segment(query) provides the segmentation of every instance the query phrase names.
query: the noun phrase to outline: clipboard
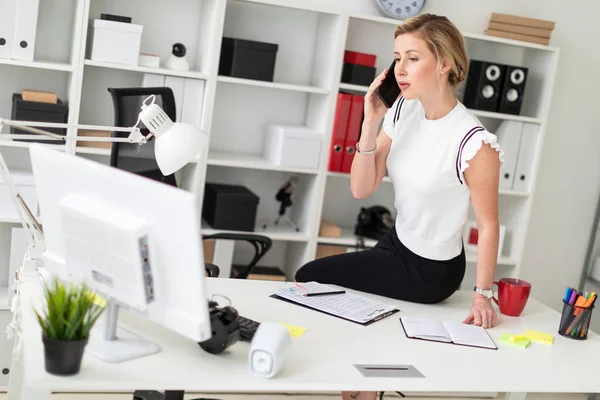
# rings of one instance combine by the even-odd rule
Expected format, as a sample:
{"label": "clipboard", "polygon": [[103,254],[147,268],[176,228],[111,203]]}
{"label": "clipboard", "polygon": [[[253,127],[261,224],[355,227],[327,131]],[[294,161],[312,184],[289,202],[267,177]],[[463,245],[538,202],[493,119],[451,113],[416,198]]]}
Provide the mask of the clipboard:
{"label": "clipboard", "polygon": [[375,322],[379,321],[383,319],[400,311],[399,309],[395,308],[384,313],[378,315],[372,319],[365,322],[361,322],[344,317],[337,314],[316,308],[306,304],[299,303],[290,299],[285,298],[280,296],[276,294],[273,294],[268,297],[286,302],[309,309],[328,315],[351,322],[364,326],[368,326]]}

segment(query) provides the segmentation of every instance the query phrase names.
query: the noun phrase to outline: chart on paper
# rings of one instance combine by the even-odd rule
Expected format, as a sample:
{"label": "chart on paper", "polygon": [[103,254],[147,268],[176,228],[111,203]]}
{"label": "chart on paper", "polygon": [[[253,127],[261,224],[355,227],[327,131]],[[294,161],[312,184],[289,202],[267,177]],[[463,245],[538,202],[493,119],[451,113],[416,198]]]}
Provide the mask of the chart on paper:
{"label": "chart on paper", "polygon": [[337,291],[338,289],[314,282],[308,282],[280,289],[277,293],[277,295],[288,300],[331,314],[360,323],[365,323],[382,318],[397,310],[397,308],[386,304],[371,300],[362,296],[350,293],[305,297],[305,293],[320,293]]}

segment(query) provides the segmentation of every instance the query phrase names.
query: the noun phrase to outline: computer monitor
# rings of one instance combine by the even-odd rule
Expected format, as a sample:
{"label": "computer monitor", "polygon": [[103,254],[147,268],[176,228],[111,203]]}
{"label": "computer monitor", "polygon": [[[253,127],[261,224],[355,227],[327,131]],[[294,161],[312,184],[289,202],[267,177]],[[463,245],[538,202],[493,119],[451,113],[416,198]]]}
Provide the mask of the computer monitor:
{"label": "computer monitor", "polygon": [[209,309],[205,286],[198,203],[192,193],[76,156],[69,155],[40,144],[31,144],[30,153],[46,246],[43,258],[45,267],[51,274],[68,281],[87,282],[109,301],[101,320],[97,321],[87,347],[88,352],[108,362],[119,362],[158,352],[157,346],[142,338],[117,327],[118,307],[124,306],[196,342],[201,342],[211,338]]}

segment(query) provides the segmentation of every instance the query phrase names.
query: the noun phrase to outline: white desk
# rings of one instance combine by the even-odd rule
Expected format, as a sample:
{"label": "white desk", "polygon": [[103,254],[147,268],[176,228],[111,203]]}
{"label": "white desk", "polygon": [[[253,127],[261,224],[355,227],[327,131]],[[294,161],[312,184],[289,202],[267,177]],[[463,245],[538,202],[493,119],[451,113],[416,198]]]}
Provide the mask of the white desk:
{"label": "white desk", "polygon": [[[444,303],[432,306],[394,301],[375,296],[371,297],[397,304],[401,312],[366,327],[268,297],[279,287],[290,283],[208,279],[209,292],[227,295],[242,315],[261,321],[285,322],[308,328],[300,338],[295,338],[284,369],[272,380],[252,376],[247,365],[248,343],[238,343],[221,355],[212,355],[205,352],[195,343],[165,329],[126,312],[121,313],[122,324],[161,345],[163,351],[152,356],[120,364],[104,364],[86,353],[79,376],[66,378],[56,377],[45,373],[40,331],[31,309],[32,296],[39,296],[41,292],[37,281],[29,279],[22,284],[23,310],[23,369],[22,380],[14,373],[9,388],[9,398],[46,400],[51,392],[88,392],[133,391],[137,389],[180,390],[195,392],[295,392],[361,390],[386,390],[440,392],[518,392],[513,398],[524,398],[523,392],[565,392],[600,393],[600,380],[594,363],[600,359],[600,337],[590,331],[587,341],[577,341],[564,338],[557,334],[559,314],[531,298],[522,317],[516,318],[499,315],[499,326],[488,330],[500,350],[490,350],[408,339],[404,335],[398,321],[399,316],[410,315],[462,320],[467,316],[472,296],[471,292],[458,292]],[[425,378],[364,378],[353,364],[409,364],[417,368]],[[533,329],[555,334],[555,343],[551,346],[533,343],[526,349],[511,348],[497,343],[502,332],[521,333],[526,329]]]}

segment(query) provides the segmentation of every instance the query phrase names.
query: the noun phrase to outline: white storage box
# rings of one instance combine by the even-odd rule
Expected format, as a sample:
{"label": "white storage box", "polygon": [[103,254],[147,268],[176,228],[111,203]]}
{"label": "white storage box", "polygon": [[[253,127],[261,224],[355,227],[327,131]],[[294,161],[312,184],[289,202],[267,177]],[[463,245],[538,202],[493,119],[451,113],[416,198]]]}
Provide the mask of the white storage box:
{"label": "white storage box", "polygon": [[140,53],[139,58],[139,66],[156,67],[156,68],[160,67],[160,57],[154,54],[144,53]]}
{"label": "white storage box", "polygon": [[[34,215],[38,216],[38,203],[33,174],[29,171],[15,170],[10,170],[11,175],[21,196]],[[0,175],[0,217],[18,218],[19,215],[9,191],[8,186],[4,183],[4,179]]]}
{"label": "white storage box", "polygon": [[323,134],[309,128],[301,126],[275,125],[269,125],[265,137],[263,156],[270,161],[278,165],[297,168],[318,169],[320,163],[323,140]]}
{"label": "white storage box", "polygon": [[91,52],[90,56],[91,60],[132,65],[138,65],[140,55],[141,37],[143,29],[142,25],[106,20],[96,19],[93,24],[91,44]]}

